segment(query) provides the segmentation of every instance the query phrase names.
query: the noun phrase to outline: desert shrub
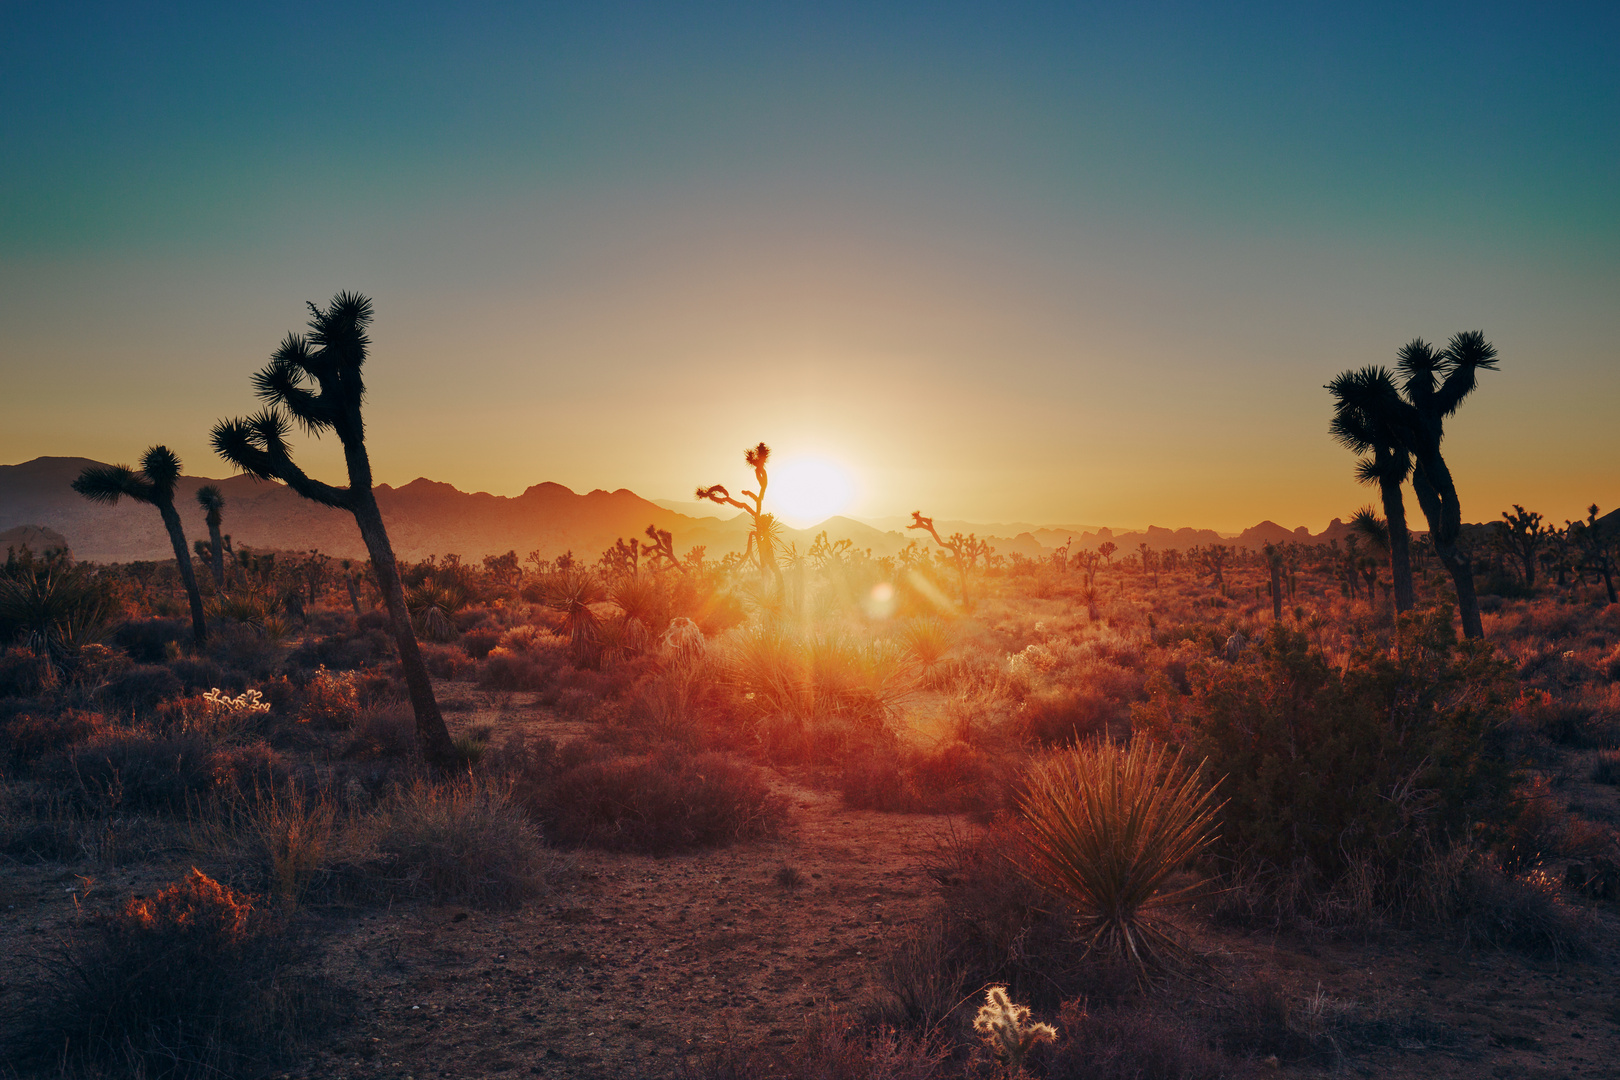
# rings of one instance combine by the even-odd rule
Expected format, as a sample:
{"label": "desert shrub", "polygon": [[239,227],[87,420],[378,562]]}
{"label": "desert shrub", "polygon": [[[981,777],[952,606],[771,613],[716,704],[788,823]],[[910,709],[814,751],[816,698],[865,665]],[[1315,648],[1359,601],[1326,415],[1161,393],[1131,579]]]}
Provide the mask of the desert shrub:
{"label": "desert shrub", "polygon": [[359,715],[343,752],[343,757],[360,760],[369,760],[404,757],[414,753],[416,746],[414,715],[408,707],[398,704],[391,704],[364,709]]}
{"label": "desert shrub", "polygon": [[501,641],[504,632],[491,626],[467,631],[462,637],[461,645],[468,656],[476,660],[483,660]]}
{"label": "desert shrub", "polygon": [[173,618],[147,618],[130,620],[121,624],[112,631],[111,642],[128,652],[132,659],[141,664],[155,664],[163,662],[168,656],[171,645],[176,646],[190,636],[191,628],[188,620]]}
{"label": "desert shrub", "polygon": [[41,660],[26,648],[17,647],[0,650],[0,698],[29,696],[38,693],[43,687],[44,668]]}
{"label": "desert shrub", "polygon": [[562,662],[561,652],[549,649],[539,654],[512,651],[504,646],[499,646],[489,652],[479,668],[478,685],[486,689],[513,691],[534,691],[543,689],[552,682]]}
{"label": "desert shrub", "polygon": [[987,812],[1002,807],[1009,785],[1010,771],[1004,763],[991,759],[981,748],[956,739],[936,747],[921,749],[869,745],[869,751],[847,757],[840,776],[840,788],[846,806],[890,812],[921,812],[934,813]]}
{"label": "desert shrub", "polygon": [[304,943],[283,921],[254,909],[249,899],[196,871],[148,899],[130,899],[116,912],[86,920],[46,966],[26,1022],[9,1026],[12,1063],[51,1072],[183,1078],[254,1074],[289,1057],[317,1006],[331,1009],[314,980],[298,973],[309,953]]}
{"label": "desert shrub", "polygon": [[304,687],[304,704],[300,716],[302,721],[328,727],[345,728],[352,726],[360,714],[359,680],[355,672],[335,672],[320,668]]}
{"label": "desert shrub", "polygon": [[629,757],[603,758],[601,752],[576,743],[559,749],[544,743],[530,748],[518,791],[549,836],[559,842],[630,851],[657,853],[723,845],[773,835],[787,817],[784,800],[770,793],[759,770],[712,751],[693,755],[671,748]]}
{"label": "desert shrub", "polygon": [[1620,750],[1614,749],[1599,750],[1590,775],[1590,780],[1594,783],[1609,785],[1620,785]]}
{"label": "desert shrub", "polygon": [[1160,1005],[1149,1003],[1088,1009],[1083,1001],[1065,1002],[1058,1019],[1059,1041],[1048,1057],[1044,1075],[1051,1080],[1215,1080],[1232,1074],[1232,1062],[1206,1045],[1200,1032],[1189,1020]]}
{"label": "desert shrub", "polygon": [[83,803],[101,812],[124,810],[184,813],[189,803],[206,798],[221,784],[245,788],[274,786],[285,781],[286,769],[277,753],[260,743],[222,748],[194,732],[166,736],[143,730],[114,731],[87,740],[40,762],[41,774],[65,785]]}
{"label": "desert shrub", "polygon": [[422,657],[432,678],[443,680],[454,680],[468,677],[476,674],[478,665],[461,649],[452,645],[423,643],[421,647]]}
{"label": "desert shrub", "polygon": [[273,676],[281,666],[283,649],[272,623],[263,631],[238,623],[223,622],[211,627],[206,655],[229,671],[237,672],[240,677],[250,682],[259,683]]}
{"label": "desert shrub", "polygon": [[1060,687],[1049,690],[1032,692],[1026,695],[1017,716],[1019,734],[1025,739],[1048,746],[1077,742],[1106,733],[1111,726],[1119,726],[1129,715],[1128,706],[1112,700],[1093,690],[1071,687]]}
{"label": "desert shrub", "polygon": [[110,725],[101,713],[73,710],[66,710],[60,713],[29,714],[13,718],[2,729],[12,760],[19,763],[27,763],[108,731]]}
{"label": "desert shrub", "polygon": [[331,865],[341,854],[340,822],[336,802],[325,792],[305,792],[291,785],[283,788],[228,789],[206,806],[197,806],[190,822],[191,845],[211,858],[246,862],[259,886],[290,912],[331,869]]}
{"label": "desert shrub", "polygon": [[367,827],[371,843],[384,860],[376,869],[376,885],[388,895],[424,896],[437,903],[460,902],[488,908],[510,908],[547,891],[559,864],[542,843],[540,833],[505,787],[471,780],[443,785],[419,781],[384,801]]}
{"label": "desert shrub", "polygon": [[1561,700],[1544,690],[1526,690],[1519,695],[1512,709],[1515,721],[1524,728],[1534,732],[1556,744],[1577,749],[1588,749],[1604,745],[1614,733],[1595,710],[1578,702]]}
{"label": "desert shrub", "polygon": [[1398,657],[1371,643],[1355,649],[1342,671],[1311,646],[1305,634],[1275,625],[1242,662],[1204,664],[1190,673],[1194,693],[1185,700],[1164,692],[1132,711],[1135,727],[1207,759],[1209,774],[1221,779],[1220,854],[1283,871],[1303,862],[1329,885],[1353,866],[1371,859],[1384,882],[1398,880],[1398,868],[1430,842],[1464,834],[1472,823],[1502,824],[1508,815],[1514,773],[1495,742],[1513,692],[1511,674],[1484,642],[1456,641],[1444,608],[1401,619]]}
{"label": "desert shrub", "polygon": [[394,643],[381,629],[358,630],[353,634],[336,634],[307,640],[288,655],[288,664],[304,670],[328,669],[338,671],[355,670],[372,664],[386,661],[394,655]]}
{"label": "desert shrub", "polygon": [[901,652],[883,642],[861,644],[847,637],[825,634],[802,638],[770,626],[743,633],[729,643],[722,656],[722,670],[740,699],[757,715],[783,715],[806,720],[837,716],[876,724],[885,721],[906,689]]}
{"label": "desert shrub", "polygon": [[1019,800],[1029,879],[1070,904],[1087,947],[1136,966],[1144,974],[1183,952],[1159,918],[1164,907],[1187,898],[1187,891],[1166,888],[1172,875],[1214,841],[1213,817],[1218,808],[1199,772],[1161,747],[1139,738],[1127,748],[1104,742],[1056,753],[1032,765]]}
{"label": "desert shrub", "polygon": [[144,664],[132,667],[112,679],[102,691],[103,698],[114,708],[122,712],[148,712],[164,700],[181,696],[186,690],[181,679],[166,666]]}
{"label": "desert shrub", "polygon": [[220,665],[210,659],[190,656],[181,656],[168,661],[166,665],[180,681],[186,694],[219,687],[227,687],[233,690],[240,690],[240,678],[233,680]]}

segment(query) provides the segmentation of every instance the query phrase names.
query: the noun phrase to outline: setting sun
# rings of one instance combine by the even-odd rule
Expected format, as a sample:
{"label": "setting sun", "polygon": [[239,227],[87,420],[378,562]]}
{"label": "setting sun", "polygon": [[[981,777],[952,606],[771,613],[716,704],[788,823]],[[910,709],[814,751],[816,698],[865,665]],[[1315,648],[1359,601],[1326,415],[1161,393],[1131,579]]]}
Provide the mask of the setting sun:
{"label": "setting sun", "polygon": [[853,496],[853,486],[845,469],[823,458],[799,458],[785,461],[772,469],[768,505],[789,525],[796,528],[807,528],[847,509]]}

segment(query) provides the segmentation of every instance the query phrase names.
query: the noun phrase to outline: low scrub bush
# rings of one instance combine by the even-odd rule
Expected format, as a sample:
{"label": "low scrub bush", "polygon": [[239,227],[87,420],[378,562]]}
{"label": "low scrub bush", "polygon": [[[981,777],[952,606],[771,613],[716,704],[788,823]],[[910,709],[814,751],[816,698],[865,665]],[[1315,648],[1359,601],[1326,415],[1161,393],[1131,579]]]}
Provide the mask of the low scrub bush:
{"label": "low scrub bush", "polygon": [[49,1073],[192,1078],[251,1075],[287,1060],[318,1010],[329,1025],[332,1005],[314,980],[299,973],[308,948],[283,920],[255,909],[250,899],[196,871],[148,899],[132,898],[113,913],[88,919],[45,967],[41,984],[31,988],[32,1009],[24,1024],[8,1025],[11,1063]]}
{"label": "low scrub bush", "polygon": [[495,627],[482,627],[468,631],[463,635],[460,644],[469,657],[476,660],[483,660],[501,641],[504,632]]}
{"label": "low scrub bush", "polygon": [[104,814],[119,811],[146,811],[181,814],[196,800],[205,799],[220,787],[275,787],[286,780],[286,769],[278,754],[260,742],[235,746],[219,746],[197,734],[160,735],[144,730],[116,730],[87,740],[41,762],[41,774],[62,784],[86,805]]}
{"label": "low scrub bush", "polygon": [[988,813],[1004,806],[1011,781],[1011,769],[1003,762],[991,759],[981,748],[963,741],[952,741],[930,749],[908,749],[873,746],[869,752],[849,756],[841,773],[840,786],[844,802],[851,807],[889,812],[956,813]]}
{"label": "low scrub bush", "polygon": [[415,720],[410,708],[402,704],[394,703],[362,710],[354,725],[350,737],[342,752],[344,757],[357,760],[375,760],[410,756],[416,749]]}
{"label": "low scrub bush", "polygon": [[382,858],[375,872],[376,885],[388,895],[421,896],[438,903],[457,902],[488,908],[510,908],[547,891],[560,863],[542,844],[541,835],[505,786],[474,781],[440,784],[419,781],[384,801],[366,827],[371,845]]}
{"label": "low scrub bush", "polygon": [[758,769],[715,752],[692,755],[669,747],[637,756],[607,758],[580,743],[561,748],[540,744],[527,749],[517,791],[554,841],[619,850],[658,853],[717,846],[773,835],[787,817],[784,800],[770,793]]}
{"label": "low scrub bush", "polygon": [[1291,879],[1303,864],[1328,888],[1352,867],[1372,865],[1380,882],[1400,881],[1402,865],[1420,858],[1427,846],[1465,835],[1475,822],[1498,828],[1509,818],[1514,776],[1498,737],[1514,692],[1511,672],[1484,642],[1457,641],[1444,608],[1402,618],[1396,657],[1373,642],[1357,647],[1341,670],[1312,645],[1305,634],[1276,625],[1237,663],[1209,662],[1189,669],[1193,693],[1183,699],[1162,682],[1152,700],[1133,709],[1133,726],[1207,761],[1211,776],[1222,777],[1219,854]]}
{"label": "low scrub bush", "polygon": [[1028,741],[1047,746],[1065,745],[1107,734],[1111,728],[1120,729],[1129,716],[1129,705],[1112,700],[1093,690],[1066,686],[1027,694],[1017,715],[1019,734]]}
{"label": "low scrub bush", "polygon": [[304,704],[299,718],[304,722],[334,728],[348,728],[354,725],[360,713],[360,679],[357,673],[330,671],[322,667],[303,688]]}
{"label": "low scrub bush", "polygon": [[184,695],[185,683],[168,666],[147,664],[132,667],[113,678],[103,689],[102,696],[116,710],[126,714],[133,712],[148,713],[163,701]]}
{"label": "low scrub bush", "polygon": [[1150,1003],[1088,1009],[1083,1001],[1066,1002],[1058,1018],[1059,1040],[1047,1058],[1044,1075],[1051,1080],[1217,1080],[1234,1074],[1233,1063],[1205,1043],[1202,1033],[1190,1021],[1167,1008]]}
{"label": "low scrub bush", "polygon": [[139,664],[161,664],[168,656],[172,646],[177,648],[180,642],[189,639],[191,632],[190,621],[176,618],[145,618],[128,620],[114,629],[111,636],[112,643],[126,651]]}
{"label": "low scrub bush", "polygon": [[109,731],[111,727],[103,714],[69,709],[59,713],[26,714],[12,719],[1,728],[12,760],[20,764],[28,763],[55,752],[62,751],[73,745]]}

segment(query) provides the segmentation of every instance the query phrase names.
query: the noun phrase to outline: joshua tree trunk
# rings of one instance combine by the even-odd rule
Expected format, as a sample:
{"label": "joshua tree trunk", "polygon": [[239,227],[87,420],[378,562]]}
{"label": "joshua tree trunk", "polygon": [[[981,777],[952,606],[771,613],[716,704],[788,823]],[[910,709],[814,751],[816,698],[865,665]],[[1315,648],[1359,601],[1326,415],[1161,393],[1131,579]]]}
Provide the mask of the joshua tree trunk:
{"label": "joshua tree trunk", "polygon": [[[1468,638],[1483,638],[1483,628],[1475,590],[1471,560],[1457,547],[1456,540],[1460,532],[1460,514],[1449,471],[1444,462],[1436,455],[1431,458],[1420,458],[1413,476],[1413,487],[1431,527],[1430,537],[1435,553],[1453,579],[1464,636]],[[1443,497],[1441,491],[1451,491],[1450,498]]]}
{"label": "joshua tree trunk", "polygon": [[165,499],[157,502],[160,514],[169,536],[176,558],[178,570],[188,598],[195,642],[199,647],[206,644],[206,626],[203,605],[183,531],[182,523],[171,499]]}
{"label": "joshua tree trunk", "polygon": [[1382,478],[1379,482],[1389,539],[1390,565],[1395,609],[1398,614],[1410,611],[1414,606],[1414,593],[1410,557],[1410,537],[1406,521],[1400,480],[1393,478]]}
{"label": "joshua tree trunk", "polygon": [[1270,563],[1270,582],[1274,621],[1281,622],[1283,615],[1283,601],[1280,560],[1272,559]]}
{"label": "joshua tree trunk", "polygon": [[224,548],[219,523],[211,521],[209,525],[210,539],[210,567],[216,588],[222,588],[224,584]]}
{"label": "joshua tree trunk", "polygon": [[369,486],[359,488],[351,484],[353,495],[352,511],[371,559],[389,616],[390,631],[395,640],[413,709],[419,742],[425,757],[434,762],[447,762],[453,758],[453,747],[434,695],[430,678],[411,624],[396,560],[374,497]]}

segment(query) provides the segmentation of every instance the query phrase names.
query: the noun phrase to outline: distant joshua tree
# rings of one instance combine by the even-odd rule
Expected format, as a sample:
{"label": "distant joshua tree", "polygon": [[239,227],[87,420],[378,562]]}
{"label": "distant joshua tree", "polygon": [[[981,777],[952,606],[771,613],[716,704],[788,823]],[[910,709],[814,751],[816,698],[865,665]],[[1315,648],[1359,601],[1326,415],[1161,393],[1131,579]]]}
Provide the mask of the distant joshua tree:
{"label": "distant joshua tree", "polygon": [[224,586],[224,545],[221,533],[222,511],[225,505],[225,500],[219,488],[213,485],[204,485],[196,491],[196,500],[205,512],[205,518],[210,537],[209,546],[210,569],[216,589]]}
{"label": "distant joshua tree", "polygon": [[1513,504],[1513,515],[1505,511],[1501,514],[1506,526],[1501,535],[1503,544],[1521,563],[1525,589],[1534,588],[1538,553],[1553,531],[1552,526],[1542,526],[1542,514],[1526,511],[1521,505]]}
{"label": "distant joshua tree", "polygon": [[749,514],[752,523],[746,554],[757,554],[762,582],[774,579],[780,585],[781,572],[775,557],[775,549],[781,537],[781,528],[774,516],[763,511],[763,502],[768,485],[767,465],[772,451],[767,444],[761,442],[745,451],[745,463],[754,470],[758,491],[743,490],[740,494],[751,501],[746,503],[733,498],[723,484],[697,488],[695,494],[696,500],[731,506]]}
{"label": "distant joshua tree", "polygon": [[1278,622],[1282,621],[1284,552],[1278,545],[1268,542],[1263,546],[1263,553],[1270,576],[1270,584],[1274,621]]}
{"label": "distant joshua tree", "polygon": [[[254,376],[255,390],[268,406],[257,415],[217,423],[211,436],[215,450],[225,459],[255,478],[280,480],[304,497],[323,505],[348,510],[356,520],[385,603],[414,712],[419,745],[426,759],[443,768],[456,759],[410,619],[397,563],[374,495],[361,408],[365,391],[362,370],[370,343],[365,331],[373,316],[372,302],[361,294],[339,293],[325,309],[310,303],[309,336],[289,334],[264,369]],[[314,480],[295,464],[286,441],[291,426],[288,413],[309,433],[336,432],[344,449],[349,481],[346,489]]]}
{"label": "distant joshua tree", "polygon": [[1620,603],[1620,597],[1615,586],[1617,540],[1599,519],[1599,507],[1593,503],[1585,521],[1566,522],[1566,534],[1581,557],[1581,568],[1595,571],[1603,580],[1609,605]]}
{"label": "distant joshua tree", "polygon": [[1401,398],[1389,370],[1371,365],[1358,371],[1344,372],[1326,386],[1336,402],[1330,430],[1334,438],[1351,451],[1365,455],[1356,465],[1357,480],[1378,486],[1387,524],[1387,541],[1380,546],[1388,555],[1396,612],[1407,612],[1415,605],[1410,556],[1410,536],[1406,522],[1402,487],[1412,472],[1412,455],[1401,440],[1396,421],[1401,412]]}
{"label": "distant joshua tree", "polygon": [[935,527],[933,518],[923,516],[920,511],[913,511],[913,521],[905,528],[925,530],[940,548],[949,552],[958,577],[964,610],[971,606],[967,582],[967,570],[974,565],[981,554],[988,558],[990,550],[986,542],[978,540],[974,535],[964,536],[959,532],[953,534],[948,540],[940,537]]}
{"label": "distant joshua tree", "polygon": [[174,494],[181,468],[179,458],[165,446],[155,444],[142,455],[140,473],[122,465],[91,465],[71,484],[74,490],[93,502],[111,505],[125,497],[157,508],[170,538],[180,576],[188,596],[195,642],[199,647],[206,643],[206,625],[203,607],[181,521],[174,505]]}
{"label": "distant joshua tree", "polygon": [[1113,555],[1119,550],[1117,545],[1111,541],[1104,541],[1097,549],[1107,565],[1111,568],[1111,560]]}

